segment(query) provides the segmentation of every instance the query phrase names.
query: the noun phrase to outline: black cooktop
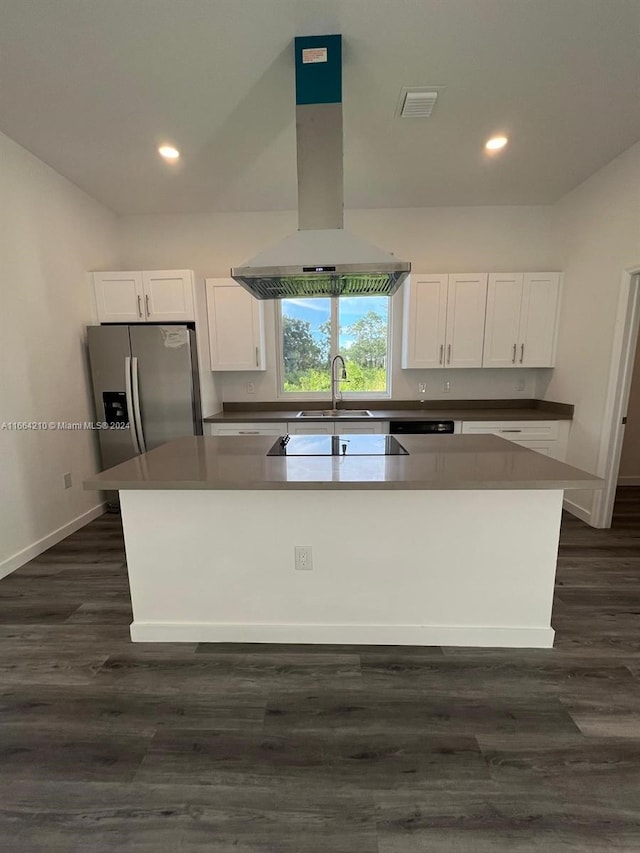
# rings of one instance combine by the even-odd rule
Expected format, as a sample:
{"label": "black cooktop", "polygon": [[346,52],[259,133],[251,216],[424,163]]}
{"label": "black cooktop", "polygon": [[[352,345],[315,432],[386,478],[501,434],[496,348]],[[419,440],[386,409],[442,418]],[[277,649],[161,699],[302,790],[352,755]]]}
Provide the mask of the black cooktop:
{"label": "black cooktop", "polygon": [[356,434],[344,435],[295,435],[279,437],[266,456],[367,456],[408,455],[408,451],[392,435]]}

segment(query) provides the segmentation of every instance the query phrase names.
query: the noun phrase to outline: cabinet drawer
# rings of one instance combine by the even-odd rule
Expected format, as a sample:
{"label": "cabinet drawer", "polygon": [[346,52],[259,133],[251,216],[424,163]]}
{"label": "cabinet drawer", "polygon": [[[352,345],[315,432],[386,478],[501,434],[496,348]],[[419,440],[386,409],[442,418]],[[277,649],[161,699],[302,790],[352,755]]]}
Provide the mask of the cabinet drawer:
{"label": "cabinet drawer", "polygon": [[504,421],[484,422],[464,421],[462,427],[463,434],[494,434],[517,441],[524,440],[557,440],[559,433],[559,421]]}
{"label": "cabinet drawer", "polygon": [[515,444],[530,449],[548,456],[554,457],[555,455],[557,442],[553,441],[533,441],[510,439]]}
{"label": "cabinet drawer", "polygon": [[205,434],[221,436],[242,435],[271,435],[278,436],[287,433],[287,424],[284,422],[263,423],[247,422],[226,422],[224,423],[211,423],[205,424]]}

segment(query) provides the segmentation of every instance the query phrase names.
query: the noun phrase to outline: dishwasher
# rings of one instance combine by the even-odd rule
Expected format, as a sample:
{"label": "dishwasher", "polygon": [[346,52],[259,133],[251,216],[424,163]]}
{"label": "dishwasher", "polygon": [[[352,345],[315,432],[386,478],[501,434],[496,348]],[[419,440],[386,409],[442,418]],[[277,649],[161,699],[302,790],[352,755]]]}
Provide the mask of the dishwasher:
{"label": "dishwasher", "polygon": [[389,424],[389,434],[452,434],[456,432],[454,420],[391,420]]}

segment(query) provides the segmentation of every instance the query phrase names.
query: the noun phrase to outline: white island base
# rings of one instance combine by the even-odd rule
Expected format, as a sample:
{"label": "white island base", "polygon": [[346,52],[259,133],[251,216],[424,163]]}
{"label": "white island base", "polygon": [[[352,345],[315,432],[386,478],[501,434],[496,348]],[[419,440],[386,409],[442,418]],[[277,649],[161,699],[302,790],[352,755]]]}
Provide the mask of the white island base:
{"label": "white island base", "polygon": [[[436,490],[143,490],[120,491],[134,619],[130,637],[137,642],[217,642],[379,644],[517,647],[552,647],[554,634],[550,624],[563,493],[562,489]],[[312,547],[312,570],[295,569],[294,546]]]}

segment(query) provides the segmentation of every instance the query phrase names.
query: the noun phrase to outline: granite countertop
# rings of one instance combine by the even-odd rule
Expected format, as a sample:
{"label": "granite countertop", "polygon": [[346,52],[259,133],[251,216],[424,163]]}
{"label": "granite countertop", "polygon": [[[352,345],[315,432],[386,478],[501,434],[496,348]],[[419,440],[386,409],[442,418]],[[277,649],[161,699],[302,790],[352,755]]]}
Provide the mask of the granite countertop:
{"label": "granite countertop", "polygon": [[[347,413],[350,408],[359,410],[367,409],[373,413],[371,417],[355,419],[369,421],[412,420],[502,421],[571,420],[573,415],[573,405],[534,400],[452,401],[439,400],[412,404],[406,408],[385,408],[381,400],[378,405],[365,402],[339,408]],[[300,401],[298,408],[269,408],[269,404],[262,404],[256,409],[243,409],[240,404],[208,416],[203,419],[206,423],[235,422],[253,422],[260,423],[290,421],[296,420],[299,411],[327,408],[329,404],[314,400],[307,403]],[[318,410],[318,416],[298,419],[305,422],[348,420],[347,414],[337,418],[322,417]]]}
{"label": "granite countertop", "polygon": [[357,489],[409,489],[445,490],[470,489],[601,489],[603,481],[585,472],[492,435],[462,435],[426,436],[402,435],[400,442],[410,454],[403,456],[325,456],[267,457],[266,453],[274,443],[274,436],[188,437],[177,439],[85,480],[84,489],[206,490]]}

